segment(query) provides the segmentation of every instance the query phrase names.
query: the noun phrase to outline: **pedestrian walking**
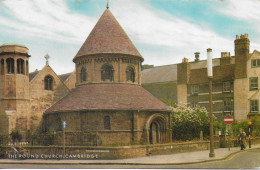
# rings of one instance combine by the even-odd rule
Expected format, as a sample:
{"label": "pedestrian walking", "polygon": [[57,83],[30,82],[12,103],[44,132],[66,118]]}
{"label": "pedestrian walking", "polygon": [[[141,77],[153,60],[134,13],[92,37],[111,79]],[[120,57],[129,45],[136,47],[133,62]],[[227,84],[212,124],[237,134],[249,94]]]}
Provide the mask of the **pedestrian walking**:
{"label": "pedestrian walking", "polygon": [[243,129],[240,129],[239,140],[241,148],[241,150],[244,150],[246,147],[246,134]]}

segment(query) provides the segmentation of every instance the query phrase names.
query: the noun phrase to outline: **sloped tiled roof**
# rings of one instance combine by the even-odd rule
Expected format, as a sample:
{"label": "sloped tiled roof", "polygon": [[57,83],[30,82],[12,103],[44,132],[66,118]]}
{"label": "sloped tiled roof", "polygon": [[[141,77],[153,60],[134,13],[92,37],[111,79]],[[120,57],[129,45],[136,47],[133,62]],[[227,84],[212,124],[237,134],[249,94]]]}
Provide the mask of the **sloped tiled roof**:
{"label": "sloped tiled roof", "polygon": [[65,82],[72,73],[71,71],[71,73],[61,74],[63,75],[58,75],[60,79],[64,82]]}
{"label": "sloped tiled roof", "polygon": [[39,72],[40,71],[36,70],[33,72],[29,73],[29,80],[31,83],[31,81]]}
{"label": "sloped tiled roof", "polygon": [[93,54],[127,54],[137,56],[143,59],[140,54],[127,35],[123,29],[112,14],[109,9],[106,9],[84,43],[73,60],[75,61],[75,59],[81,56],[85,56]]}
{"label": "sloped tiled roof", "polygon": [[142,77],[141,82],[142,80],[142,84],[148,83],[163,82],[176,81],[177,79],[177,64],[172,64],[174,65],[169,65],[156,67],[147,69],[144,69],[141,74]]}
{"label": "sloped tiled roof", "polygon": [[80,86],[74,89],[66,96],[47,110],[46,109],[46,113],[58,112],[63,111],[86,110],[138,110],[159,111],[169,111],[169,107],[167,106],[158,99],[151,94],[142,87],[138,85],[122,84],[117,84],[111,83],[109,84],[92,84]]}
{"label": "sloped tiled roof", "polygon": [[[171,64],[173,65],[168,65],[155,67],[147,69],[144,69],[141,74],[142,78],[142,84],[149,83],[166,82],[173,81],[177,81],[177,64]],[[206,68],[207,62],[206,60],[202,60],[198,62],[190,62],[190,69],[193,70],[193,69]],[[220,65],[220,60],[219,58],[215,58],[214,60],[213,58],[213,65],[214,67]]]}

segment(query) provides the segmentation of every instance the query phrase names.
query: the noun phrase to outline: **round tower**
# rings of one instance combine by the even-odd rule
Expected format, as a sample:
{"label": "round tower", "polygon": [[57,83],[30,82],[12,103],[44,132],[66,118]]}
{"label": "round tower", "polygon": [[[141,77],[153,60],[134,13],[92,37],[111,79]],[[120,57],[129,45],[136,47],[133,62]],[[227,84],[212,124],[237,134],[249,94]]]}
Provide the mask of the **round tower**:
{"label": "round tower", "polygon": [[28,48],[24,46],[20,45],[13,44],[4,45],[0,46],[0,94],[1,110],[0,117],[1,124],[0,131],[10,132],[15,129],[18,129],[25,132],[27,128],[27,118],[29,99],[29,63],[28,65],[30,55],[28,53]]}

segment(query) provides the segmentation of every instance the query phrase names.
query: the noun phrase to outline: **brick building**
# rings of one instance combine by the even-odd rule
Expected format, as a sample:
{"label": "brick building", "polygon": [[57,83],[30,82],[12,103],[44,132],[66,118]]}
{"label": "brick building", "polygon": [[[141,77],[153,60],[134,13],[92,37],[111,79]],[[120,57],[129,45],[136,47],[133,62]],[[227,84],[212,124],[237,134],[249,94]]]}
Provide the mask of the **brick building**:
{"label": "brick building", "polygon": [[[235,48],[235,55],[230,57],[230,52],[222,52],[220,58],[213,58],[213,112],[219,121],[223,123],[223,117],[227,115],[233,115],[236,121],[243,120],[255,115],[259,115],[259,98],[260,100],[258,80],[260,69],[260,54],[256,49],[251,53],[249,52],[250,42],[247,34],[237,36],[234,42]],[[199,55],[198,51],[195,55],[195,61],[190,62],[185,57],[182,63],[164,66],[161,66],[143,70],[142,73],[142,85],[148,89],[151,93],[160,98],[167,99],[182,105],[187,105],[193,107],[197,105],[205,107],[208,109],[208,90],[209,90],[206,64],[208,63],[204,60],[199,60]],[[169,96],[170,92],[177,94],[173,96]],[[163,88],[157,88],[161,86]]]}
{"label": "brick building", "polygon": [[[96,145],[119,144],[142,143],[150,144],[171,142],[170,109],[163,103],[144,89],[141,85],[141,64],[144,60],[120,25],[116,20],[110,10],[107,8],[76,55],[73,60],[76,68],[75,72],[57,76],[46,61],[45,67],[40,71],[36,71],[32,73],[28,73],[29,56],[27,47],[15,45],[4,45],[0,47],[1,70],[4,70],[1,76],[1,107],[1,122],[0,130],[3,132],[10,132],[16,128],[24,132],[35,129],[41,125],[43,131],[49,134],[58,134],[62,131],[62,122],[66,121],[67,126],[66,128],[67,144],[72,145]],[[57,143],[61,142],[59,134],[53,139]]]}

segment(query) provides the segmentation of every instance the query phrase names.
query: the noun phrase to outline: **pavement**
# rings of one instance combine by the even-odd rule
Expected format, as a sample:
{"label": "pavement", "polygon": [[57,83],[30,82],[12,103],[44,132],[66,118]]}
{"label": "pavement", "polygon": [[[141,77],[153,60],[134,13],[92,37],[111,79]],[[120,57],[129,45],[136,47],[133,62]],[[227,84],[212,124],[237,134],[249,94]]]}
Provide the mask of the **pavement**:
{"label": "pavement", "polygon": [[222,148],[214,149],[215,157],[213,158],[209,158],[209,150],[191,152],[171,154],[169,155],[159,155],[143,157],[125,159],[109,160],[99,160],[95,159],[81,160],[70,160],[64,159],[60,160],[48,159],[50,160],[38,159],[26,159],[22,160],[16,159],[0,159],[0,164],[91,164],[96,165],[94,164],[103,165],[139,165],[175,165],[190,164],[206,162],[221,160],[231,159],[232,157],[241,152],[245,152],[254,149],[260,149],[260,144],[255,144],[257,145],[252,145],[252,148],[248,148],[248,145],[245,150],[241,151],[240,147],[228,148]]}

